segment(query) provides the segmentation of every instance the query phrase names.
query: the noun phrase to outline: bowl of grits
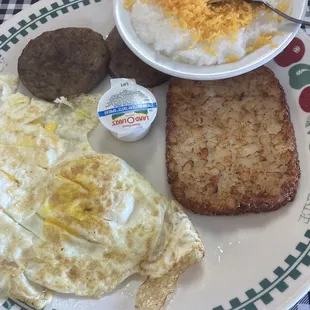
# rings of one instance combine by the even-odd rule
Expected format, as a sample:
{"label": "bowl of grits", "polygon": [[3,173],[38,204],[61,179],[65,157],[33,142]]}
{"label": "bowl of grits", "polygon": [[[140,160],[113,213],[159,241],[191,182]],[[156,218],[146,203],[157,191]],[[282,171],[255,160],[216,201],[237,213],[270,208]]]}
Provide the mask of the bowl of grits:
{"label": "bowl of grits", "polygon": [[[243,0],[227,0],[213,5],[210,0],[114,0],[114,12],[116,25],[123,39],[130,49],[143,61],[158,70],[176,77],[200,80],[211,80],[227,78],[239,75],[255,69],[276,57],[291,41],[299,30],[300,26],[286,21],[262,5],[247,2]],[[304,17],[308,0],[269,0],[270,3],[295,17],[300,18]]]}

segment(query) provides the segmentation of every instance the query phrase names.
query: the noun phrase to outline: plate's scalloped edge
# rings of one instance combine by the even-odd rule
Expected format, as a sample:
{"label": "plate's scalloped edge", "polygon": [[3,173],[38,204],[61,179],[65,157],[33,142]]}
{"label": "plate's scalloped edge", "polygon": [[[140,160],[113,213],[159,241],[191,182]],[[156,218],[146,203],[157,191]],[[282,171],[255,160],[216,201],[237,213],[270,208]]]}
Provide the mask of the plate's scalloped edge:
{"label": "plate's scalloped edge", "polygon": [[[260,301],[267,305],[273,301],[272,292],[277,290],[279,292],[283,293],[289,287],[285,280],[289,278],[297,280],[302,273],[298,269],[301,265],[310,266],[310,230],[307,230],[304,235],[308,239],[308,243],[300,242],[298,243],[295,249],[299,252],[299,256],[288,255],[284,262],[288,265],[285,270],[279,266],[272,272],[278,277],[271,282],[266,278],[259,282],[259,284],[262,289],[257,292],[253,289],[249,289],[245,293],[248,298],[242,302],[238,298],[234,298],[229,301],[230,307],[226,309],[221,305],[214,308],[211,310],[255,310],[259,309],[255,305],[256,301]],[[71,12],[68,10],[75,10],[93,3],[101,2],[103,0],[62,0],[57,2],[52,3],[48,6],[41,8],[38,14],[30,14],[27,19],[22,19],[9,29],[7,34],[0,34],[0,51],[7,52],[11,47],[12,45],[19,43],[19,37],[26,37],[31,30],[35,30],[42,24],[48,22],[48,17],[53,19],[61,15]],[[9,310],[18,306],[20,310],[25,310],[34,309],[18,301],[8,298],[2,305],[5,309]]]}
{"label": "plate's scalloped edge", "polygon": [[0,51],[6,52],[10,49],[12,44],[15,44],[19,42],[19,38],[26,37],[31,30],[36,30],[40,25],[48,22],[48,18],[56,19],[59,15],[63,15],[69,13],[69,9],[75,10],[88,5],[92,3],[97,3],[103,0],[62,0],[57,2],[52,3],[48,6],[39,9],[38,13],[36,14],[33,13],[28,16],[28,18],[22,19],[9,29],[7,34],[0,34]]}
{"label": "plate's scalloped edge", "polygon": [[[35,310],[35,309],[27,305],[20,301],[9,298],[1,305],[5,308],[5,309],[10,310],[16,309],[16,307],[19,307],[19,310]],[[40,310],[44,310],[44,307],[43,309]],[[57,309],[52,309],[55,310]]]}
{"label": "plate's scalloped edge", "polygon": [[[296,257],[292,255],[288,255],[284,261],[288,268],[284,269],[282,267],[278,266],[273,272],[276,277],[273,281],[270,281],[266,278],[259,282],[259,284],[262,289],[258,292],[253,289],[250,289],[245,292],[245,295],[249,298],[242,302],[238,298],[234,298],[229,301],[231,308],[230,306],[229,310],[239,310],[243,309],[248,310],[257,310],[255,303],[259,301],[263,302],[263,304],[268,305],[273,301],[272,292],[275,291],[282,293],[287,290],[290,286],[286,283],[286,279],[290,278],[296,281],[302,273],[298,269],[301,265],[310,266],[310,230],[307,230],[304,235],[307,239],[307,243],[303,242],[299,242],[295,248],[300,254]],[[225,310],[225,308],[220,305],[211,310]]]}
{"label": "plate's scalloped edge", "polygon": [[[266,278],[259,282],[260,287],[263,288],[259,291],[255,291],[254,289],[248,289],[245,293],[248,298],[245,301],[241,302],[239,298],[234,298],[229,301],[231,307],[226,309],[221,305],[214,308],[211,310],[255,310],[259,309],[254,304],[260,301],[267,305],[273,301],[272,292],[277,291],[281,293],[285,292],[290,287],[285,280],[289,278],[296,280],[300,277],[302,273],[299,269],[300,265],[310,266],[310,230],[306,230],[304,236],[307,240],[307,242],[299,242],[295,248],[299,254],[298,256],[288,255],[284,261],[288,268],[284,269],[282,267],[278,266],[273,272],[276,277],[273,281],[270,281]],[[14,306],[19,306],[21,310],[34,309],[18,301],[13,300],[9,297],[2,305],[5,309],[10,310]]]}
{"label": "plate's scalloped edge", "polygon": [[[298,268],[303,265],[310,267],[310,230],[306,230],[304,235],[307,239],[307,243],[299,242],[295,248],[299,252],[298,256],[288,255],[284,261],[287,266],[286,270],[279,266],[273,270],[273,274],[277,277],[272,281],[265,278],[259,282],[259,286],[263,289],[256,291],[252,288],[247,290],[245,294],[248,298],[242,302],[238,297],[233,298],[229,301],[230,307],[228,308],[221,305],[213,308],[212,310],[256,310],[258,309],[255,304],[259,301],[266,305],[270,304],[274,299],[272,296],[272,292],[276,291],[282,293],[286,291],[289,287],[286,281],[289,278],[296,280],[303,274]],[[305,53],[299,61],[293,63],[287,67],[287,70],[297,65],[304,60],[306,53]],[[310,134],[309,128],[310,126],[310,117],[308,115],[305,126],[307,130],[306,134]],[[300,30],[297,36],[304,44],[303,38],[299,37],[300,33],[308,38],[304,31]],[[306,47],[304,47],[306,52]],[[310,143],[309,148],[310,150]]]}

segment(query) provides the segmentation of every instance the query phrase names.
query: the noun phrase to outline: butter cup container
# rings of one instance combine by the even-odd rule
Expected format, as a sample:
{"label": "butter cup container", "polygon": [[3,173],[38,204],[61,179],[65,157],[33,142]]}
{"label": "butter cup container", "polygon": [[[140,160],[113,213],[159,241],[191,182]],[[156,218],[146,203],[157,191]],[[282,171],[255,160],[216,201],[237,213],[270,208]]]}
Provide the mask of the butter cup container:
{"label": "butter cup container", "polygon": [[98,116],[103,126],[116,138],[121,141],[128,142],[138,141],[147,135],[157,114],[157,102],[153,94],[148,89],[136,84],[135,80],[125,79],[111,79],[111,88],[101,98],[98,105]]}

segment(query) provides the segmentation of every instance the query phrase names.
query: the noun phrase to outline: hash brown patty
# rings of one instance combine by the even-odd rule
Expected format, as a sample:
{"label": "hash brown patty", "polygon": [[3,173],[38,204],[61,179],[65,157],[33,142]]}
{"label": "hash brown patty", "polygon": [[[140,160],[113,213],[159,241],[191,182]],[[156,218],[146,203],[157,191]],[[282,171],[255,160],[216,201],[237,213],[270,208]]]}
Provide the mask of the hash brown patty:
{"label": "hash brown patty", "polygon": [[110,57],[108,49],[102,35],[88,28],[63,28],[52,31],[45,32],[36,38],[30,41],[24,49],[18,61],[18,72],[21,81],[32,94],[40,98],[47,100],[53,100],[61,96],[66,97],[88,92],[94,87],[103,79],[107,72]]}
{"label": "hash brown patty", "polygon": [[172,81],[167,95],[166,162],[169,182],[173,196],[185,207],[196,213],[207,215],[234,215],[246,213],[255,213],[271,211],[278,209],[294,199],[297,189],[300,176],[300,170],[297,150],[293,126],[290,119],[290,115],[284,92],[279,82],[272,71],[264,66],[256,70],[241,76],[230,79],[215,81],[195,81],[176,79]]}

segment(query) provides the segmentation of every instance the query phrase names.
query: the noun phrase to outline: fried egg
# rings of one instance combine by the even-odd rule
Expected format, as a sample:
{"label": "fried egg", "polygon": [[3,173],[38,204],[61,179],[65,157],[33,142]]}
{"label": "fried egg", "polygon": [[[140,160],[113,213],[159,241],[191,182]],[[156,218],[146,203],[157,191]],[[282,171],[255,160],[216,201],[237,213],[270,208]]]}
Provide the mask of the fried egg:
{"label": "fried egg", "polygon": [[41,309],[51,302],[52,298],[52,294],[46,289],[37,285],[37,287],[30,283],[24,272],[25,266],[22,258],[26,250],[32,247],[33,243],[38,239],[31,233],[15,222],[0,209],[0,296],[5,297],[9,296],[20,300],[37,309]]}
{"label": "fried egg", "polygon": [[[45,168],[51,167],[68,156],[74,156],[83,154],[87,154],[92,152],[87,140],[87,134],[95,128],[98,122],[98,119],[95,112],[88,113],[87,111],[96,111],[97,104],[99,99],[98,95],[89,96],[83,95],[68,100],[60,100],[59,103],[51,103],[35,98],[30,98],[19,93],[14,93],[17,83],[13,77],[8,77],[6,80],[3,76],[0,80],[0,90],[2,87],[2,103],[0,107],[2,113],[0,135],[0,145],[11,150],[12,154],[17,153],[27,162],[31,161],[32,164]],[[62,102],[66,101],[66,105]]]}
{"label": "fried egg", "polygon": [[[157,306],[165,300],[166,294],[160,286],[156,288],[151,279],[159,278],[175,283],[178,275],[191,265],[201,260],[204,255],[204,250],[201,240],[187,217],[176,202],[170,201],[155,191],[148,181],[122,160],[110,154],[97,154],[62,163],[50,170],[51,176],[49,194],[37,211],[36,225],[41,226],[40,233],[43,241],[33,245],[24,257],[26,264],[25,273],[28,279],[54,291],[92,297],[99,297],[112,290],[125,279],[134,273],[149,277],[149,282],[141,288],[137,304],[145,301],[145,291],[155,296]],[[142,289],[148,285],[148,290]]]}
{"label": "fried egg", "polygon": [[19,222],[35,213],[38,208],[43,195],[46,190],[48,175],[47,170],[37,166],[24,162],[23,157],[17,154],[11,149],[0,145],[0,206],[5,212],[15,220]]}
{"label": "fried egg", "polygon": [[18,77],[17,77],[13,75],[0,75],[0,83],[1,101],[1,107],[4,101],[6,101],[7,97],[11,94],[15,93],[17,90],[19,82]]}
{"label": "fried egg", "polygon": [[82,141],[87,141],[87,135],[96,127],[98,123],[97,110],[97,106],[101,96],[99,95],[86,95],[82,94],[82,95],[68,99],[61,97],[55,101],[58,108],[50,110],[45,116],[45,122],[51,122],[56,120],[58,124],[56,134],[63,139],[67,140]]}
{"label": "fried egg", "polygon": [[[167,295],[174,290],[178,276],[189,266],[200,261],[204,255],[204,248],[197,232],[178,204],[157,193],[150,183],[120,158],[109,154],[96,154],[87,143],[87,135],[97,124],[96,108],[98,97],[85,95],[72,99],[61,98],[54,104],[27,98],[20,94],[8,91],[0,108],[4,109],[4,130],[0,130],[0,239],[0,275],[3,275],[0,285],[1,294],[22,300],[36,308],[41,308],[51,301],[51,291],[98,298],[110,291],[133,273],[148,277],[137,293],[136,306],[142,309],[159,310],[163,304]],[[10,277],[11,270],[17,277]]]}
{"label": "fried egg", "polygon": [[[87,141],[87,133],[97,125],[97,118],[93,113],[89,118],[81,120],[76,111],[86,102],[85,107],[91,110],[96,110],[96,97],[83,95],[72,99],[73,103],[72,108],[66,112],[66,121],[61,118],[63,107],[59,104],[55,104],[34,98],[30,98],[17,92],[18,79],[11,76],[0,76],[0,88],[2,92],[2,101],[0,107],[2,113],[0,135],[0,206],[15,220],[19,222],[33,214],[37,208],[36,202],[40,202],[41,197],[44,193],[48,174],[47,169],[52,167],[57,163],[66,158],[74,158],[93,152]],[[70,132],[72,123],[75,127],[81,126],[80,131],[76,130],[76,136],[80,133],[79,143],[69,137],[58,135],[58,129],[62,132]],[[77,101],[78,105],[74,106]]]}

